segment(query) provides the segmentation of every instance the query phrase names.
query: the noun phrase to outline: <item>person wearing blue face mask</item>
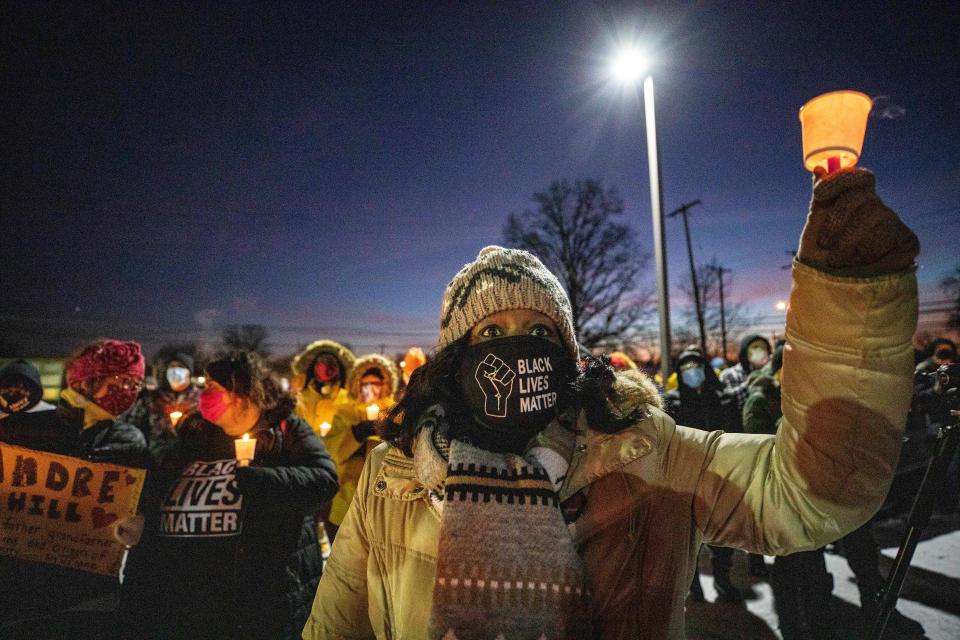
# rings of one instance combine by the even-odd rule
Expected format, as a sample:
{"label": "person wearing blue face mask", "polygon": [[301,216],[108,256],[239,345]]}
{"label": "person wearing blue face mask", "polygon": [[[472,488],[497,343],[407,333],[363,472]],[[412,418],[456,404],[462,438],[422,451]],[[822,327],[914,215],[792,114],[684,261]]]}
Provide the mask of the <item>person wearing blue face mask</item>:
{"label": "person wearing blue face mask", "polygon": [[[678,388],[665,394],[664,400],[666,412],[679,424],[710,431],[729,428],[724,419],[725,413],[721,404],[722,386],[713,368],[708,365],[699,347],[690,344],[677,358]],[[731,602],[742,602],[742,595],[730,579],[733,552],[731,548],[710,546],[714,579],[719,599]],[[691,582],[691,598],[700,601],[705,600],[698,571]]]}

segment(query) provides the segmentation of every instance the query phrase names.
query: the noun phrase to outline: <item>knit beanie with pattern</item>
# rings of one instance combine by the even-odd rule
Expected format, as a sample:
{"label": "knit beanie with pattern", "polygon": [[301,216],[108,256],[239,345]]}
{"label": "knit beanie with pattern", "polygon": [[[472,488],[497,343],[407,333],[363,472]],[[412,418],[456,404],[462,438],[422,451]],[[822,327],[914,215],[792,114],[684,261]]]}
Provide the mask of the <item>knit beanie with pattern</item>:
{"label": "knit beanie with pattern", "polygon": [[437,348],[443,348],[465,335],[482,319],[496,312],[517,309],[530,309],[550,317],[556,325],[563,345],[575,359],[579,355],[569,299],[558,279],[532,254],[526,251],[495,246],[487,246],[481,250],[475,261],[464,266],[454,277],[445,290],[441,311],[441,327]]}

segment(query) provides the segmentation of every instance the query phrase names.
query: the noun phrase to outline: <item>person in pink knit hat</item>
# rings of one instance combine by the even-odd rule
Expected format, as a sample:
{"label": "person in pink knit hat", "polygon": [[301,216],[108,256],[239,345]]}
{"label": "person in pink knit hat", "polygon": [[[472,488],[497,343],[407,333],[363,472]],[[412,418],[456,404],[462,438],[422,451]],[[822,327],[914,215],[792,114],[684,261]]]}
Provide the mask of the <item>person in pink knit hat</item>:
{"label": "person in pink knit hat", "polygon": [[[57,410],[38,414],[41,418],[0,427],[0,442],[87,460],[137,467],[147,467],[147,449],[143,435],[133,426],[117,418],[131,406],[139,393],[144,375],[144,359],[138,343],[103,339],[88,345],[68,363],[65,371],[67,386],[62,392]],[[42,637],[111,637],[115,612],[104,610],[101,603],[84,612],[84,603],[113,598],[120,588],[119,579],[51,565],[4,557],[0,567],[0,583],[17,587],[0,590],[0,638],[37,638],[38,627]],[[135,516],[117,521],[113,531],[118,541],[130,546],[138,544],[143,528],[143,517]],[[36,623],[43,619],[42,628]]]}

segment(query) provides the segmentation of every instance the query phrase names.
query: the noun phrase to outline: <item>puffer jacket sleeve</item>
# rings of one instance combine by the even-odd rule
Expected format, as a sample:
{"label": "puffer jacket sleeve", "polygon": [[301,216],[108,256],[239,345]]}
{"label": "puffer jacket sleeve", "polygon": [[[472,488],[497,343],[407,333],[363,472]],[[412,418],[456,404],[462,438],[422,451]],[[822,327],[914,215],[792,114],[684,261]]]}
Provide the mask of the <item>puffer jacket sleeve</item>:
{"label": "puffer jacket sleeve", "polygon": [[93,439],[88,456],[93,461],[110,463],[133,467],[146,468],[149,464],[149,457],[146,440],[141,432],[134,425],[121,420],[109,425]]}
{"label": "puffer jacket sleeve", "polygon": [[309,425],[301,419],[291,416],[288,420],[283,442],[286,464],[279,466],[252,466],[238,469],[237,476],[241,492],[259,501],[274,504],[294,503],[308,512],[318,509],[320,505],[333,497],[338,489],[337,473],[323,443],[313,432]]}
{"label": "puffer jacket sleeve", "polygon": [[703,434],[678,426],[670,439],[672,464],[699,463],[701,471],[694,487],[694,522],[706,542],[775,555],[819,548],[861,526],[877,511],[887,493],[898,458],[910,398],[913,363],[911,340],[917,320],[917,285],[914,271],[869,278],[834,277],[795,261],[781,383],[783,417],[776,436],[713,433]]}
{"label": "puffer jacket sleeve", "polygon": [[314,600],[311,613],[302,633],[303,640],[350,640],[371,639],[375,637],[368,614],[367,570],[369,550],[366,522],[367,511],[366,498],[371,488],[371,477],[375,477],[383,460],[383,450],[378,448],[366,461],[357,488],[357,493],[337,533],[330,556],[326,563]]}

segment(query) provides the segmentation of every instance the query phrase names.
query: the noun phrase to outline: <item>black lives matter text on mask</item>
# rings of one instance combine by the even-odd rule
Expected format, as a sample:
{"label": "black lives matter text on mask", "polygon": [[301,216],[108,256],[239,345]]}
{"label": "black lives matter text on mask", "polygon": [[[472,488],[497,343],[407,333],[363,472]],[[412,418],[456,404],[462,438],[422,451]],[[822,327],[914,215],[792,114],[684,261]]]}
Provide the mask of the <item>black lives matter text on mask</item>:
{"label": "black lives matter text on mask", "polygon": [[188,466],[166,496],[161,506],[160,535],[170,537],[223,537],[240,535],[242,523],[242,496],[239,491],[235,473],[237,465],[237,460],[221,460],[210,462],[195,462]]}
{"label": "black lives matter text on mask", "polygon": [[557,393],[551,389],[551,382],[554,371],[550,356],[542,357],[517,359],[517,365],[518,389],[521,414],[535,412],[554,407],[557,401]]}

